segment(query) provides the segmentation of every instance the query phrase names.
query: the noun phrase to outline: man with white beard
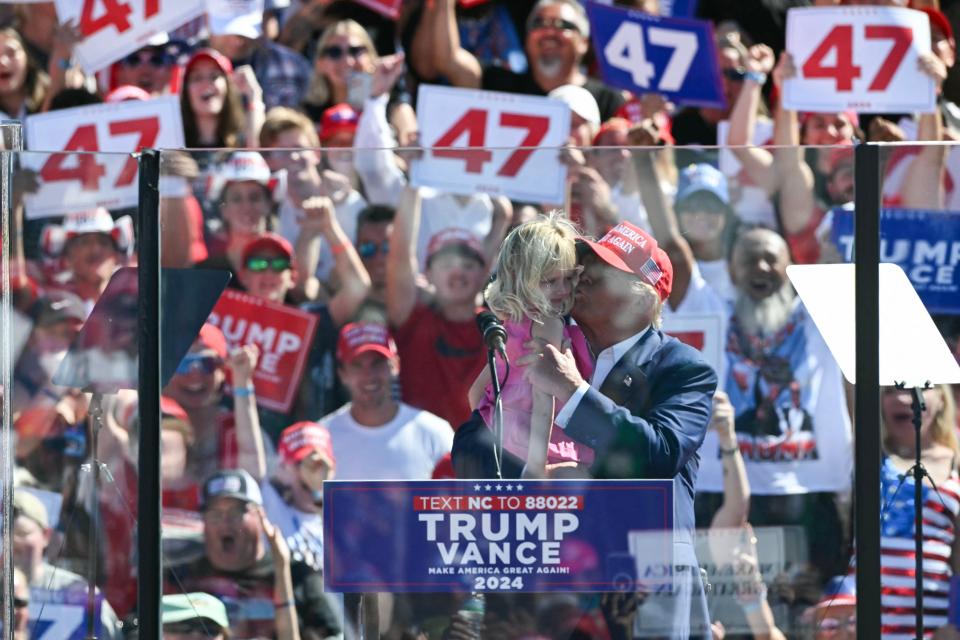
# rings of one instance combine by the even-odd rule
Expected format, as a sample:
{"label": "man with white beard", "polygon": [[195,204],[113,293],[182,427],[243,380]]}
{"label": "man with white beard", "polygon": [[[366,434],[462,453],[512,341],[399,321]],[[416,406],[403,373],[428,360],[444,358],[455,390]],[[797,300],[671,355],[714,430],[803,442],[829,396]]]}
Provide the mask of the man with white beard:
{"label": "man with white beard", "polygon": [[589,48],[590,26],[584,7],[576,0],[538,0],[527,17],[525,48],[530,67],[522,74],[497,66],[482,66],[472,54],[461,47],[455,12],[456,0],[439,0],[424,10],[423,27],[429,28],[434,36],[432,68],[455,86],[513,93],[544,95],[563,85],[571,84],[582,87],[591,93],[599,106],[601,122],[613,117],[624,101],[621,93],[586,75],[581,68],[583,58]]}
{"label": "man with white beard", "polygon": [[[845,568],[845,541],[836,496],[849,490],[852,465],[850,422],[840,370],[786,276],[789,254],[785,240],[774,231],[760,228],[745,232],[736,240],[730,260],[730,275],[736,290],[726,345],[726,391],[735,410],[738,447],[745,461],[752,494],[749,521],[755,526],[802,526],[806,532],[810,563],[823,580]],[[698,494],[698,521],[703,523],[722,501],[721,493]],[[719,457],[733,454],[737,449],[720,450]],[[718,465],[705,461],[702,472]]]}

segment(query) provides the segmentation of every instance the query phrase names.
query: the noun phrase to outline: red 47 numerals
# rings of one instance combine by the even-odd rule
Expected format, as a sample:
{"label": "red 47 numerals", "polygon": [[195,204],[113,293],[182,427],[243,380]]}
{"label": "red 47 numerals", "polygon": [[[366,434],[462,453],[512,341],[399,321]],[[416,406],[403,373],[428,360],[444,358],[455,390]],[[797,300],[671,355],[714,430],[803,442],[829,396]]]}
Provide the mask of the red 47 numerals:
{"label": "red 47 numerals", "polygon": [[[861,76],[861,68],[853,63],[853,25],[835,25],[803,65],[802,69],[804,77],[819,79],[835,79],[837,91],[852,91],[853,81]],[[889,25],[866,25],[864,35],[867,40],[892,40],[892,46],[868,87],[868,91],[882,91],[886,90],[910,47],[913,37],[912,30],[908,27]],[[825,61],[834,53],[834,64],[829,64]]]}
{"label": "red 47 numerals", "polygon": [[[111,25],[115,27],[118,33],[122,33],[131,28],[130,19],[133,10],[129,3],[121,0],[83,0],[79,26],[84,37],[88,37]],[[144,0],[144,20],[160,13],[160,0]]]}
{"label": "red 47 numerals", "polygon": [[[492,160],[492,152],[483,148],[486,140],[486,127],[488,111],[484,109],[469,109],[453,126],[436,140],[433,147],[453,147],[460,138],[466,135],[469,148],[440,148],[433,151],[435,157],[464,160],[467,173],[482,173],[484,165]],[[550,123],[548,117],[513,113],[500,113],[499,127],[524,129],[528,132],[518,147],[511,153],[501,167],[497,170],[496,175],[504,177],[515,177],[519,172],[536,147],[548,133]]]}
{"label": "red 47 numerals", "polygon": [[[99,151],[97,136],[96,125],[89,124],[78,127],[65,146],[64,152],[87,152],[85,153],[55,153],[50,156],[39,172],[41,179],[46,182],[68,181],[75,180],[80,182],[84,190],[99,190],[100,180],[106,173],[106,168],[98,162],[95,153]],[[111,136],[134,134],[139,135],[136,150],[153,146],[158,136],[160,126],[159,117],[150,117],[140,119],[112,122],[107,126]],[[126,161],[113,186],[115,188],[130,186],[137,174],[137,160],[131,156]]]}

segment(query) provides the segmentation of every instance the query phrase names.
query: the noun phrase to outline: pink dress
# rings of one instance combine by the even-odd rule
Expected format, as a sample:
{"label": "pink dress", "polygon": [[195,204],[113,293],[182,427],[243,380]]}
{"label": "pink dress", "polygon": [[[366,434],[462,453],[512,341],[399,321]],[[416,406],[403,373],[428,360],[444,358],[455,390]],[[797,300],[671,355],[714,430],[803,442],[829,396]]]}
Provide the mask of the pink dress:
{"label": "pink dress", "polygon": [[[513,364],[525,353],[523,344],[531,339],[532,320],[527,319],[520,323],[504,322],[508,337],[506,351],[512,368],[509,378],[504,385],[505,366],[499,358],[497,362],[498,374],[502,384],[501,393],[503,416],[503,437],[504,449],[522,460],[526,459],[529,438],[533,391],[531,386],[523,377],[523,369]],[[547,464],[573,461],[587,466],[594,461],[594,452],[591,448],[568,437],[560,427],[553,425],[548,451]],[[564,338],[570,341],[572,350],[579,372],[588,381],[593,371],[593,361],[584,336],[578,327],[568,324],[564,329]],[[492,385],[488,385],[477,409],[489,428],[493,429],[493,414],[494,406]],[[557,406],[555,412],[559,411],[561,407]]]}

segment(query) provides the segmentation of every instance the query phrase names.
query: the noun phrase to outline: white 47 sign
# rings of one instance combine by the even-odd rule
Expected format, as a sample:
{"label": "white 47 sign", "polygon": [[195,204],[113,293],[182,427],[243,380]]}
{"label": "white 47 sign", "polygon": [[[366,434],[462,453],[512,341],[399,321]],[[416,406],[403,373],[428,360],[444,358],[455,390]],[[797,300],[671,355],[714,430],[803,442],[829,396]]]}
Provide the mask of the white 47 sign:
{"label": "white 47 sign", "polygon": [[489,193],[526,201],[560,203],[564,194],[565,168],[559,161],[559,149],[569,134],[569,108],[562,102],[542,97],[479,91],[425,85],[419,91],[417,110],[422,140],[429,149],[413,166],[411,176],[414,185],[431,187],[457,194]]}
{"label": "white 47 sign", "polygon": [[852,109],[861,112],[881,112],[932,111],[936,105],[933,80],[918,70],[919,54],[930,51],[930,32],[927,14],[907,9],[877,7],[849,8],[812,8],[792,9],[788,12],[787,49],[792,56],[799,75],[785,83],[784,106],[794,110],[834,112]]}
{"label": "white 47 sign", "polygon": [[183,146],[183,133],[178,98],[170,96],[147,101],[134,101],[61,110],[28,117],[24,123],[28,149],[53,151],[53,153],[24,153],[24,165],[37,172],[39,191],[26,197],[26,216],[32,218],[61,215],[69,211],[85,210],[101,206],[111,208],[136,205],[138,165],[133,153],[145,148],[178,148]]}
{"label": "white 47 sign", "polygon": [[55,0],[59,21],[64,22],[71,18],[78,26],[84,38],[74,51],[85,71],[95,72],[145,45],[150,38],[158,33],[175,29],[203,13],[205,4],[197,0]]}

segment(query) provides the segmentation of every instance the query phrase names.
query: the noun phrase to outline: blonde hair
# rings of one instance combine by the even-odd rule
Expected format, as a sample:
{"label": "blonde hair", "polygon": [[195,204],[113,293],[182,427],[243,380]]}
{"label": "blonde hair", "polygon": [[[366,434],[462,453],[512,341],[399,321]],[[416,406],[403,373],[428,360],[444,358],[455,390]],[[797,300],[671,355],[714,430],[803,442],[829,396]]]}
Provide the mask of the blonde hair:
{"label": "blonde hair", "polygon": [[308,104],[321,106],[326,105],[331,98],[331,90],[327,79],[316,71],[316,62],[331,39],[339,35],[353,36],[359,39],[367,50],[371,60],[375,63],[379,57],[375,46],[369,34],[363,26],[354,20],[350,19],[344,19],[329,25],[322,33],[317,42],[313,61],[315,70],[303,101]]}
{"label": "blonde hair", "polygon": [[[954,452],[955,456],[960,456],[960,443],[957,436],[956,427],[956,408],[950,386],[943,384],[933,386],[941,394],[941,409],[934,418],[930,428],[930,435],[933,442],[949,448]],[[881,414],[881,431],[884,448],[888,451],[892,450],[886,425]]]}
{"label": "blonde hair", "polygon": [[540,289],[541,282],[545,276],[553,272],[575,269],[577,263],[576,248],[577,228],[559,211],[554,211],[545,216],[540,216],[513,229],[504,240],[497,260],[496,277],[486,288],[484,295],[492,311],[503,319],[519,323],[527,316],[537,322],[556,313],[550,302]]}
{"label": "blonde hair", "polygon": [[302,132],[306,137],[310,146],[314,148],[320,148],[320,142],[314,125],[306,115],[289,107],[277,106],[269,110],[266,115],[259,134],[260,147],[270,147],[280,135],[287,131],[294,130]]}

